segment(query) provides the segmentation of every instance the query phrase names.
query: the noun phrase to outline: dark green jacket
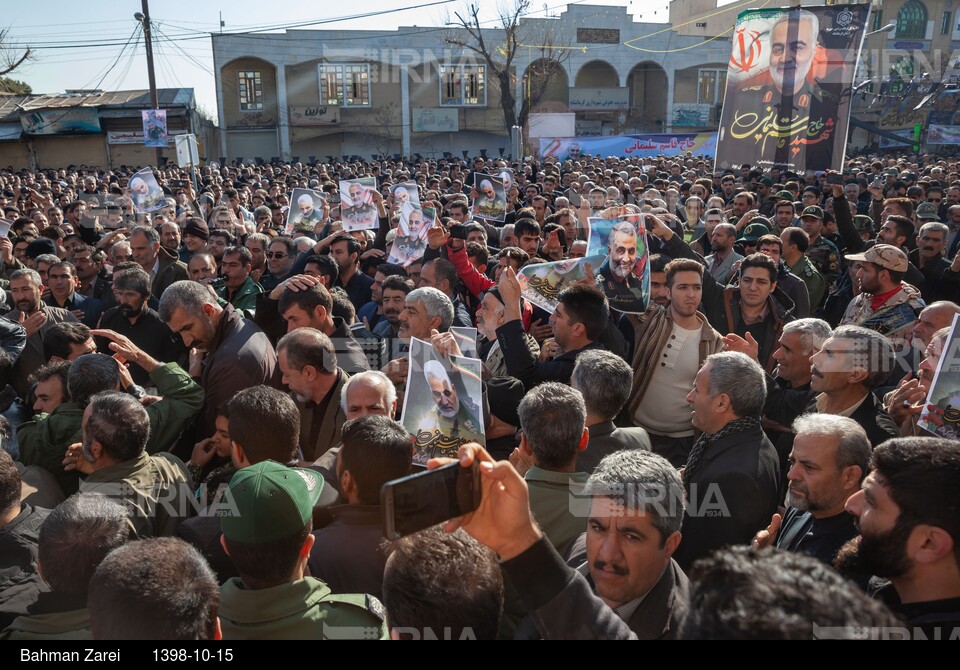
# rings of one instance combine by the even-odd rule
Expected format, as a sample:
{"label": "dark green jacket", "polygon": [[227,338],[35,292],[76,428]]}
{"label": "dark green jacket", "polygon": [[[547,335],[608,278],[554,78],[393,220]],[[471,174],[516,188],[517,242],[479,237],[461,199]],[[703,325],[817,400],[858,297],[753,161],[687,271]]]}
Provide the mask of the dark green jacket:
{"label": "dark green jacket", "polygon": [[[17,437],[20,448],[21,460],[25,465],[38,465],[50,471],[57,479],[65,495],[70,496],[77,491],[79,479],[77,472],[65,472],[61,463],[69,445],[81,441],[81,425],[84,408],[74,403],[65,403],[49,414],[40,414],[33,421],[22,424],[17,430]],[[145,408],[150,419],[151,430],[146,450],[151,454],[170,449],[175,443],[183,429],[199,412],[204,402],[204,393],[202,387],[192,380],[188,373],[174,363],[167,363],[159,367],[150,374],[150,378],[163,399]]]}
{"label": "dark green jacket", "polygon": [[218,612],[224,640],[282,640],[355,639],[388,639],[382,604],[372,596],[360,594],[333,594],[323,581],[309,576],[299,580],[269,588],[256,590],[246,589],[240,578],[231,578],[221,586],[221,599]]}
{"label": "dark green jacket", "polygon": [[[245,282],[237,291],[233,297],[229,302],[236,309],[240,311],[249,310],[252,314],[256,309],[258,295],[264,293],[264,289],[256,282],[252,278],[248,276]],[[224,287],[216,291],[221,299],[228,299],[228,289]]]}
{"label": "dark green jacket", "polygon": [[92,640],[89,611],[86,607],[86,594],[63,594],[55,592],[42,592],[34,604],[29,607],[29,613],[19,617],[0,633],[0,640],[26,641],[83,640]]}

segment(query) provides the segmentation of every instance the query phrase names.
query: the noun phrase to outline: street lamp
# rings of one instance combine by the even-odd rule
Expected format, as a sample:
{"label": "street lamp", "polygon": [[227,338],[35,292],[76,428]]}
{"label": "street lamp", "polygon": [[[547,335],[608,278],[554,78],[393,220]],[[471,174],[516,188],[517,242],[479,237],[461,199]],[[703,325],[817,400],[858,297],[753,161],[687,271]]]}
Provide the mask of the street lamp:
{"label": "street lamp", "polygon": [[896,28],[896,22],[892,22],[887,25],[879,29],[866,33],[864,37],[869,37],[875,34],[885,32],[889,32]]}

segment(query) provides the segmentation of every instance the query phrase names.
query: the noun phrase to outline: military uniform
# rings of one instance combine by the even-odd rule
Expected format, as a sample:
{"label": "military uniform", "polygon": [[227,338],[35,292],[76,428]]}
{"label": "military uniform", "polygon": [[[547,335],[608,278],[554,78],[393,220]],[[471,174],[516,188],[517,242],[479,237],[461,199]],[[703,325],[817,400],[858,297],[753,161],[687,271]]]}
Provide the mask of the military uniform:
{"label": "military uniform", "polygon": [[800,278],[806,286],[809,297],[809,301],[811,313],[815,313],[822,303],[826,294],[827,286],[824,278],[806,255],[802,255],[796,265],[790,267],[790,272]]}
{"label": "military uniform", "polygon": [[30,614],[19,616],[0,634],[0,640],[25,641],[92,640],[89,611],[86,607],[86,594],[68,594],[53,592],[43,592],[30,608]]}
{"label": "military uniform", "polygon": [[341,219],[345,228],[348,229],[352,228],[359,229],[376,227],[378,222],[378,216],[376,212],[376,208],[371,204],[365,204],[342,208],[341,213]]}
{"label": "military uniform", "polygon": [[[774,123],[781,127],[790,127],[794,131],[784,140],[789,148],[796,143],[800,150],[796,155],[790,149],[784,153],[784,159],[801,169],[812,170],[832,169],[834,149],[839,138],[842,147],[842,138],[833,137],[842,97],[832,87],[807,81],[796,94],[790,95],[779,91],[768,70],[746,81],[730,104],[734,106],[733,122],[726,132],[732,135],[747,135],[735,142],[765,144],[764,157],[773,155],[777,138]],[[743,115],[743,122],[738,124],[735,118],[739,115]],[[759,141],[754,138],[755,133],[764,133]],[[766,119],[775,122],[759,124]]]}
{"label": "military uniform", "polygon": [[814,267],[822,276],[828,286],[834,282],[841,272],[840,257],[839,253],[835,245],[821,235],[816,242],[811,244],[806,253],[807,258],[811,261]]}
{"label": "military uniform", "polygon": [[361,594],[334,594],[324,582],[311,576],[265,589],[246,589],[239,578],[231,578],[221,586],[221,597],[218,613],[224,640],[246,640],[388,639],[388,632],[384,621],[385,612],[381,603],[373,596]]}
{"label": "military uniform", "polygon": [[310,215],[305,216],[301,213],[292,223],[294,231],[313,234],[317,223],[322,223],[322,218],[320,212],[314,208]]}
{"label": "military uniform", "polygon": [[460,399],[458,413],[452,419],[441,415],[436,405],[430,408],[421,419],[417,429],[415,444],[414,462],[424,464],[431,458],[440,457],[455,457],[459,446],[466,442],[475,442],[484,443],[483,424],[477,417],[478,412],[472,412],[464,401]]}
{"label": "military uniform", "polygon": [[596,276],[597,285],[601,287],[608,300],[610,308],[627,313],[645,313],[649,297],[649,287],[645,295],[642,279],[631,272],[622,281],[615,277],[611,270],[608,257],[601,266]]}
{"label": "military uniform", "polygon": [[475,202],[475,213],[477,217],[481,218],[499,220],[503,219],[506,209],[505,201],[499,197],[492,199],[480,195]]}

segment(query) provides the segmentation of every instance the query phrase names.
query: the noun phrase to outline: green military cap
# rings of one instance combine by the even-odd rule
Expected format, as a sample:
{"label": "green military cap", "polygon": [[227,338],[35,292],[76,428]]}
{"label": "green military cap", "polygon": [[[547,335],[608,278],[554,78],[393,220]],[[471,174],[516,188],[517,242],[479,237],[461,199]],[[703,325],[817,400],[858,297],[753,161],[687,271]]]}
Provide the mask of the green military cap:
{"label": "green military cap", "polygon": [[769,177],[765,176],[762,176],[756,179],[756,184],[765,186],[770,187],[774,184],[773,180]]}
{"label": "green military cap", "polygon": [[789,191],[783,190],[778,192],[773,196],[775,200],[780,200],[792,202],[797,198]]}
{"label": "green military cap", "polygon": [[800,218],[811,217],[821,220],[825,219],[824,218],[824,213],[822,208],[818,206],[812,205],[803,209],[800,215]]}
{"label": "green military cap", "polygon": [[253,466],[241,469],[231,479],[228,492],[231,498],[232,507],[228,505],[222,511],[227,513],[220,518],[221,531],[229,540],[249,544],[263,544],[290,537],[302,531],[312,516],[314,507],[319,499],[324,486],[324,478],[314,470],[287,467],[274,461],[264,461]]}
{"label": "green military cap", "polygon": [[759,240],[759,238],[770,233],[770,228],[762,222],[758,222],[754,218],[754,222],[748,225],[744,230],[742,240],[748,242],[755,242]]}

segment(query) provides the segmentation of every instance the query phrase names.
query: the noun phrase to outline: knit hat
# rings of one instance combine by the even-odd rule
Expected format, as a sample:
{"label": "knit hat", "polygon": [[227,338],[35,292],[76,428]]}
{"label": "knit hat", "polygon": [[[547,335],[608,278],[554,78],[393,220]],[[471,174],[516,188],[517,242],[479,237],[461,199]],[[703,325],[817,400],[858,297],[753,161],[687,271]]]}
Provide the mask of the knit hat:
{"label": "knit hat", "polygon": [[208,225],[200,219],[194,218],[188,220],[183,229],[183,234],[185,235],[189,234],[207,241],[210,235]]}
{"label": "knit hat", "polygon": [[48,254],[57,255],[57,249],[56,244],[53,240],[46,237],[39,237],[28,245],[25,251],[26,256],[31,259],[34,259],[41,255]]}

